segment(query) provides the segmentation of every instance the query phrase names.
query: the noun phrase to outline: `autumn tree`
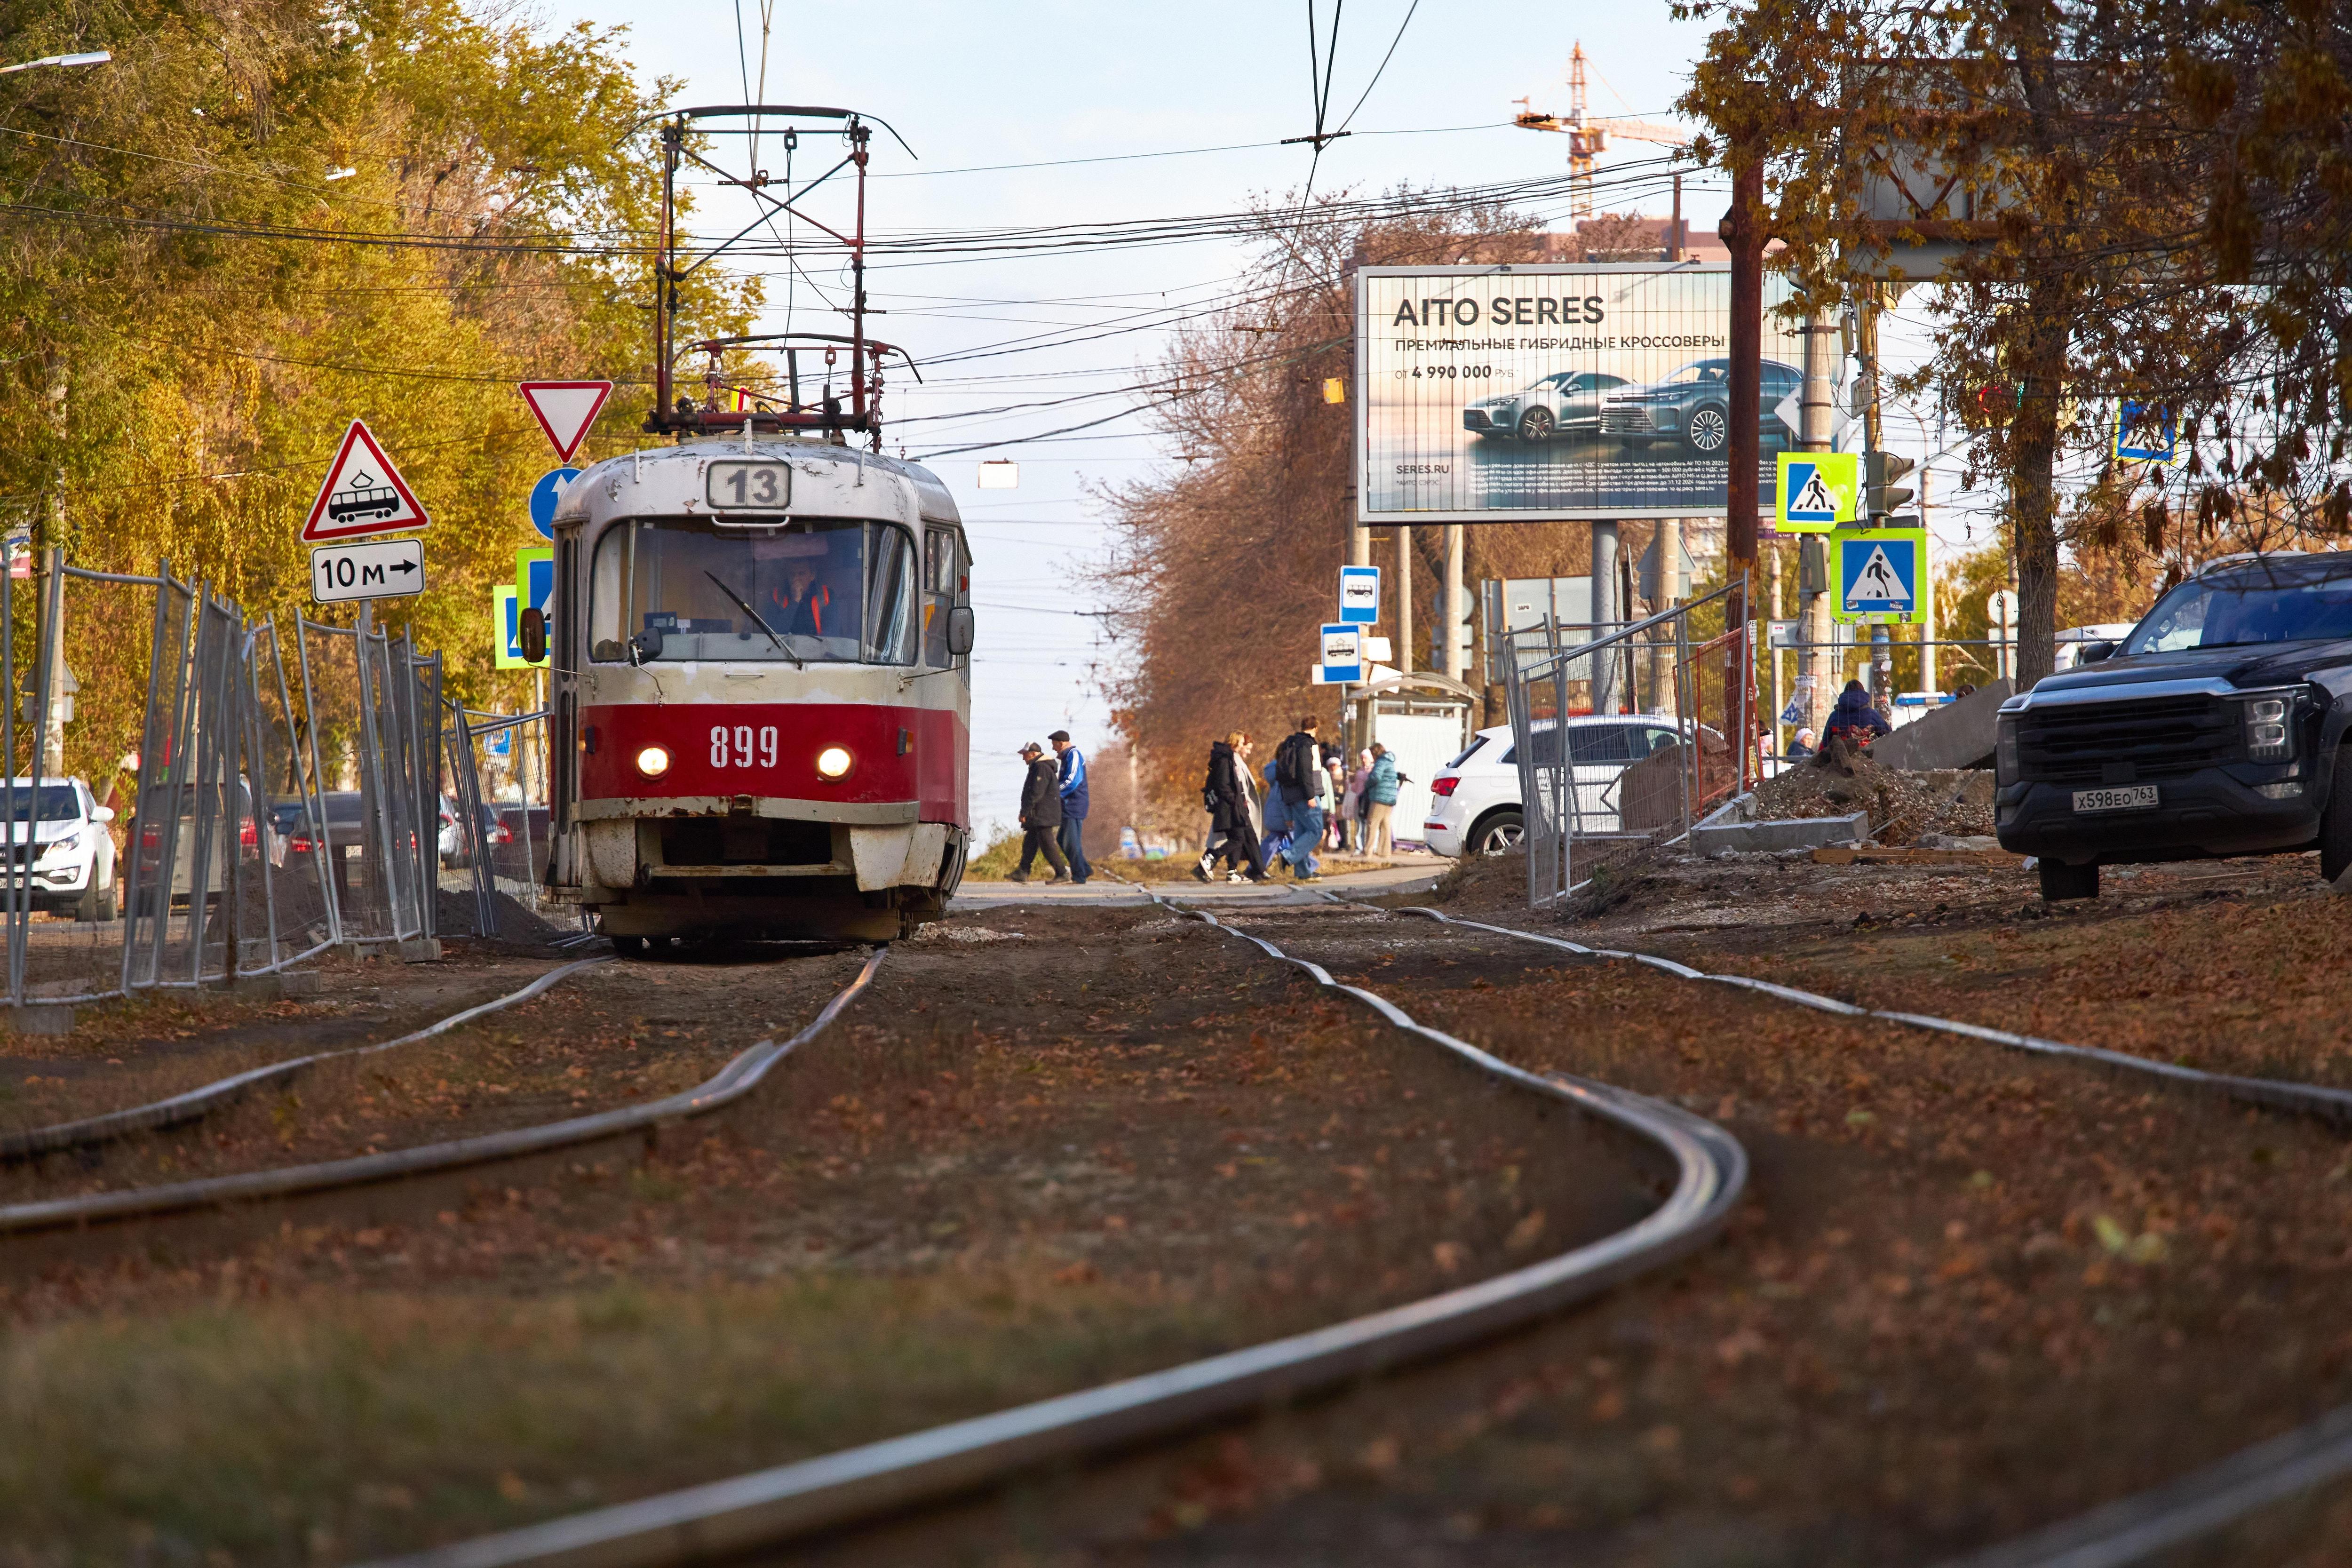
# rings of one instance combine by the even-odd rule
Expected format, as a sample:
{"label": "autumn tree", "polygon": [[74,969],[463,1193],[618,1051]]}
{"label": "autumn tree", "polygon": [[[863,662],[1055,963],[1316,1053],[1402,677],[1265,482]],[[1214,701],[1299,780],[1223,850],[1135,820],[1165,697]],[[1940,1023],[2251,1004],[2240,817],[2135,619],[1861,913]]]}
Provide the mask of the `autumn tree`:
{"label": "autumn tree", "polygon": [[[1684,107],[1717,128],[1706,155],[1754,157],[1766,167],[1770,224],[1805,308],[1874,298],[1894,242],[1952,247],[1931,307],[1937,325],[1933,359],[1906,388],[1931,395],[1969,436],[1975,475],[2004,492],[2021,605],[2023,679],[2048,672],[2059,616],[2060,546],[2070,530],[2059,481],[2070,463],[2084,473],[2081,526],[2111,542],[2120,517],[2133,518],[2150,551],[2184,555],[2249,503],[2266,510],[2294,495],[2302,527],[2341,528],[2335,402],[2313,394],[2342,363],[2316,280],[2343,264],[2340,236],[2310,219],[2327,184],[2327,138],[2341,138],[2339,49],[2275,17],[2242,21],[2237,8],[2105,0],[2036,0],[1999,9],[1842,0],[1827,5],[1697,0],[1684,11],[1722,19]],[[2160,405],[2190,439],[2185,461],[2170,468],[2103,467],[2115,401]],[[2239,37],[2264,110],[2245,110],[2200,61],[2221,37]],[[2209,194],[2248,184],[2239,171],[2252,159],[2278,175],[2259,197]],[[1908,201],[1899,224],[1870,221],[1891,195]],[[2284,100],[2295,133],[2265,134]]]}

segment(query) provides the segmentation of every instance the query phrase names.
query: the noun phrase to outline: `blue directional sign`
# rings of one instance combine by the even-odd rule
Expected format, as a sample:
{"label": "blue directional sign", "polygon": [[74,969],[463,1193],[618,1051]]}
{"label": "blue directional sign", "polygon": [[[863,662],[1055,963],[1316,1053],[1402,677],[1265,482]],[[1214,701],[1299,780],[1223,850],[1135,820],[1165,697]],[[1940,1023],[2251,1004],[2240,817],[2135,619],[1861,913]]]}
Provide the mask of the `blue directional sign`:
{"label": "blue directional sign", "polygon": [[1350,625],[1370,625],[1378,623],[1380,605],[1380,569],[1370,566],[1343,566],[1340,570],[1339,591],[1339,622]]}
{"label": "blue directional sign", "polygon": [[1362,630],[1359,624],[1344,622],[1321,626],[1318,656],[1319,683],[1359,683],[1365,679],[1362,654]]}
{"label": "blue directional sign", "polygon": [[502,726],[484,738],[484,748],[486,755],[501,759],[511,759],[513,751],[513,726]]}
{"label": "blue directional sign", "polygon": [[560,467],[541,476],[535,485],[529,500],[530,515],[536,529],[543,537],[553,540],[552,522],[556,510],[571,483],[580,476],[582,470],[569,467]]}
{"label": "blue directional sign", "polygon": [[1875,620],[1910,622],[1921,614],[1927,577],[1927,545],[1925,529],[1840,530],[1829,535],[1839,591],[1832,604],[1833,618],[1847,622]]}
{"label": "blue directional sign", "polygon": [[2173,462],[2176,444],[2176,426],[2172,410],[2161,405],[2126,400],[2118,400],[2114,454],[2116,459],[2158,462]]}

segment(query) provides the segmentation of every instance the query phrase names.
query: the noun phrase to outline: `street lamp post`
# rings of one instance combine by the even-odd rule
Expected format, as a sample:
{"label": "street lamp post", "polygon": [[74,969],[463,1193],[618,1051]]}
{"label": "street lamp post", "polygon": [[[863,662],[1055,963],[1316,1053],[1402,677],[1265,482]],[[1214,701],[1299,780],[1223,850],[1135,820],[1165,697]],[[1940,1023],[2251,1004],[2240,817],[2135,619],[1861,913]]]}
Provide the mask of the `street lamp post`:
{"label": "street lamp post", "polygon": [[52,56],[0,68],[0,75],[47,67],[64,68],[91,67],[110,61],[110,51],[96,51]]}

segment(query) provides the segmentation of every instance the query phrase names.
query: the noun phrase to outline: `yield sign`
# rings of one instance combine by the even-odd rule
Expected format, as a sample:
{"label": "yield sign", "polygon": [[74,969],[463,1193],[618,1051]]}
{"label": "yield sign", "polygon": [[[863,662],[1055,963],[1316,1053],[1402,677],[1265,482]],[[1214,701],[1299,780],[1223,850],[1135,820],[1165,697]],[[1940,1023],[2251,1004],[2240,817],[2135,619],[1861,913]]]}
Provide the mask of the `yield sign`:
{"label": "yield sign", "polygon": [[520,389],[561,460],[568,463],[613,390],[610,381],[541,381],[520,383]]}
{"label": "yield sign", "polygon": [[308,542],[320,542],[429,527],[429,517],[362,421],[353,420],[313,504],[299,538]]}

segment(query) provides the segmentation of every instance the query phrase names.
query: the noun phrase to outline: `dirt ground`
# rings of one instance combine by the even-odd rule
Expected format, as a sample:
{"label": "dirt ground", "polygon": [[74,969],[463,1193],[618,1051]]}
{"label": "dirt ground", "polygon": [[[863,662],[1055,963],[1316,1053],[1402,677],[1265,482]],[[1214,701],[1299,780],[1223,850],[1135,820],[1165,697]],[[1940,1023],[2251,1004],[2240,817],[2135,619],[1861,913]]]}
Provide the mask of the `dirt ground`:
{"label": "dirt ground", "polygon": [[[228,1563],[312,1563],[395,1550],[764,1466],[1152,1368],[1420,1296],[1622,1228],[1654,1205],[1664,1175],[1636,1145],[1470,1070],[1304,984],[1229,937],[1153,910],[1024,910],[954,921],[892,952],[867,994],[742,1109],[668,1132],[652,1157],[589,1160],[512,1186],[486,1171],[467,1198],[407,1223],[285,1225],[220,1247],[160,1226],[126,1247],[0,1279],[0,1508],[28,1562],[119,1561],[135,1547]],[[749,972],[683,964],[607,964],[544,1018],[503,1017],[498,1028],[548,1052],[557,1034],[625,1035],[665,1061],[724,1052],[812,1012],[856,964],[858,954]],[[496,1030],[476,1042],[484,1072],[518,1078]]]}
{"label": "dirt ground", "polygon": [[[1302,910],[1243,919],[1250,929],[1411,1005],[1415,1015],[1532,1067],[1566,1068],[1660,1095],[1713,1116],[1738,1136],[1755,1159],[1754,1186],[1727,1241],[1695,1262],[1495,1346],[1093,1473],[1043,1478],[984,1504],[773,1560],[833,1563],[1162,1564],[1525,1563],[1930,1564],[2161,1482],[2315,1415],[2352,1397],[2352,1313],[2342,1296],[2352,1169],[2340,1132],[2083,1068],[1910,1031],[1841,1021],[1622,963],[1531,966],[1530,946],[1407,921],[1349,925]],[[2216,1563],[2320,1563],[2338,1524],[2325,1500],[2273,1510],[2214,1548]]]}

